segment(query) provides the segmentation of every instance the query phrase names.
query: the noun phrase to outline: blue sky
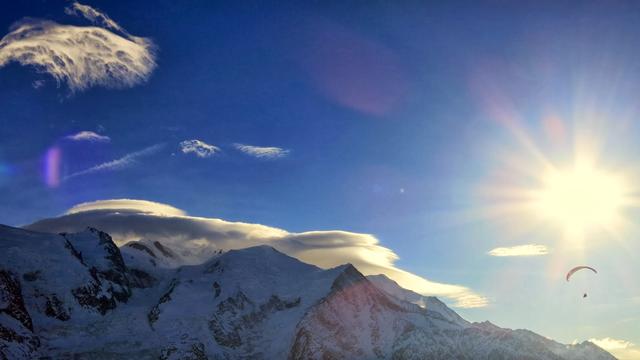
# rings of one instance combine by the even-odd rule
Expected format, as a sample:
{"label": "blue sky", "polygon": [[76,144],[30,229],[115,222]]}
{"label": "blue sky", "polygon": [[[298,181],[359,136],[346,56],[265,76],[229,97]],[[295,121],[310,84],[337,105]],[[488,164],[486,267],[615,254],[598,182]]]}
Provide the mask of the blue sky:
{"label": "blue sky", "polygon": [[[611,338],[639,344],[640,298],[638,282],[619,279],[640,269],[631,255],[639,250],[633,226],[635,204],[620,210],[631,225],[611,233],[594,228],[576,250],[565,242],[562,227],[510,209],[497,213],[487,210],[499,201],[482,193],[484,188],[528,187],[539,178],[520,174],[537,171],[534,148],[560,169],[576,160],[576,137],[585,132],[598,143],[598,166],[623,173],[633,183],[636,133],[639,45],[635,43],[640,7],[630,2],[554,2],[529,5],[499,2],[397,2],[358,3],[246,2],[161,1],[119,2],[94,1],[86,4],[105,13],[127,32],[104,28],[119,36],[144,38],[153,43],[148,50],[155,62],[131,85],[105,75],[116,89],[99,82],[76,90],[65,79],[57,83],[50,73],[19,64],[0,49],[0,222],[20,226],[61,214],[78,203],[109,199],[142,199],[171,205],[193,215],[269,225],[290,231],[337,230],[371,234],[400,257],[397,267],[438,282],[463,285],[488,299],[488,306],[458,310],[471,321],[489,319],[502,326],[531,329],[561,341]],[[8,35],[11,25],[27,17],[80,27],[91,25],[89,19],[64,12],[72,3],[63,1],[23,1],[0,13],[0,27]],[[569,288],[563,279],[564,271],[585,260],[603,269],[587,288],[593,295],[582,302],[582,289]],[[542,243],[550,254],[530,257],[496,257],[486,254],[493,248]],[[215,147],[208,157],[182,151],[180,142],[193,139]],[[239,150],[238,144],[278,148],[279,157],[263,158]],[[58,158],[54,180],[46,178],[46,155]],[[68,137],[86,130],[107,139],[74,140]]]}

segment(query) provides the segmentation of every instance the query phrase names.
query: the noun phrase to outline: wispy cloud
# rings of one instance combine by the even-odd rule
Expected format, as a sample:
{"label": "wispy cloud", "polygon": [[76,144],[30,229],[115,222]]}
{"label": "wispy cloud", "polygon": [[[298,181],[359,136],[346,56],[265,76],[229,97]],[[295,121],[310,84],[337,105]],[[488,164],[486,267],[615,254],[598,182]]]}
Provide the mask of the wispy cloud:
{"label": "wispy cloud", "polygon": [[38,89],[42,88],[45,84],[45,81],[40,79],[32,82],[32,86],[34,89]]}
{"label": "wispy cloud", "polygon": [[200,140],[193,139],[195,140],[186,140],[179,143],[181,150],[184,154],[192,153],[199,157],[204,158],[209,157],[222,150],[220,148],[214,145],[208,144]]}
{"label": "wispy cloud", "polygon": [[35,67],[39,72],[47,73],[54,77],[58,83],[65,83],[72,92],[81,91],[93,86],[101,86],[111,88],[131,87],[147,80],[156,66],[154,45],[150,39],[131,35],[105,14],[86,5],[75,3],[66,10],[67,14],[84,16],[97,26],[81,26],[65,25],[43,19],[25,19],[13,25],[9,33],[0,40],[0,68],[11,62],[16,62],[22,65]]}
{"label": "wispy cloud", "polygon": [[65,13],[69,15],[81,16],[88,20],[94,24],[128,35],[128,32],[124,29],[107,15],[95,9],[90,6],[81,4],[75,1],[71,6],[65,8]]}
{"label": "wispy cloud", "polygon": [[383,246],[374,235],[337,230],[327,231],[311,231],[296,233],[264,225],[238,222],[231,222],[219,219],[189,216],[181,210],[167,205],[146,201],[120,199],[91,202],[74,207],[66,214],[57,218],[45,219],[29,226],[33,230],[52,232],[68,232],[82,230],[88,225],[97,227],[109,233],[118,244],[145,238],[157,240],[172,246],[181,252],[195,254],[197,263],[208,260],[207,255],[218,249],[237,249],[266,244],[303,261],[324,268],[329,268],[348,263],[354,264],[364,275],[385,274],[402,286],[425,295],[434,295],[450,298],[457,307],[481,307],[487,305],[487,299],[465,286],[436,282],[398,268],[396,264],[398,257],[393,250]]}
{"label": "wispy cloud", "polygon": [[63,180],[65,181],[80,176],[101,172],[121,170],[131,166],[138,162],[139,158],[145,157],[156,153],[163,148],[166,144],[157,144],[139,151],[128,154],[118,159],[103,163],[81,171],[79,171],[67,176]]}
{"label": "wispy cloud", "polygon": [[543,245],[533,244],[525,244],[527,245],[522,245],[510,247],[501,247],[495,248],[488,252],[489,255],[494,256],[502,257],[521,256],[539,256],[548,254],[549,252],[547,247]]}
{"label": "wispy cloud", "polygon": [[77,141],[102,142],[110,142],[110,137],[98,134],[94,132],[90,131],[82,131],[75,134],[67,136],[66,138],[70,140]]}
{"label": "wispy cloud", "polygon": [[290,154],[290,150],[285,149],[278,147],[264,147],[242,144],[237,143],[233,145],[237,149],[249,155],[257,158],[266,159],[273,159],[285,157]]}
{"label": "wispy cloud", "polygon": [[640,348],[634,344],[628,341],[607,337],[599,339],[593,338],[588,340],[595,344],[603,349],[608,351],[621,360],[635,360],[640,359]]}

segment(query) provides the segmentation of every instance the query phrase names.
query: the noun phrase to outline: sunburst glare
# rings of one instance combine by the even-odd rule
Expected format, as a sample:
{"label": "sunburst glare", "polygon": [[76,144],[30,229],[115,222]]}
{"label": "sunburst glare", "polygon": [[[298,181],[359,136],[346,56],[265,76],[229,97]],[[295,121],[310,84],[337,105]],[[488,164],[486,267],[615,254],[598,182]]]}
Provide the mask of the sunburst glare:
{"label": "sunburst glare", "polygon": [[543,185],[536,193],[537,198],[535,203],[536,209],[542,217],[557,222],[568,230],[580,231],[595,225],[614,230],[619,222],[620,212],[625,202],[625,196],[629,193],[623,177],[602,171],[589,164],[576,164],[574,168],[566,170],[551,169],[543,174],[541,178]]}
{"label": "sunburst glare", "polygon": [[[481,84],[484,91],[474,89],[487,118],[494,121],[507,131],[505,141],[491,143],[488,148],[493,160],[490,175],[480,182],[473,206],[467,214],[476,219],[488,219],[512,232],[510,238],[516,239],[526,233],[541,231],[546,234],[557,234],[563,247],[583,247],[588,238],[603,231],[618,239],[624,234],[631,223],[625,216],[629,208],[638,206],[633,167],[624,155],[620,155],[626,137],[624,131],[632,121],[629,116],[616,116],[621,111],[609,102],[598,102],[594,96],[575,96],[573,100],[566,117],[543,111],[537,122],[526,111],[518,111],[519,105],[510,97],[503,81],[489,70],[473,81],[472,85]],[[536,108],[533,103],[524,109]],[[544,98],[536,101],[552,101]]]}

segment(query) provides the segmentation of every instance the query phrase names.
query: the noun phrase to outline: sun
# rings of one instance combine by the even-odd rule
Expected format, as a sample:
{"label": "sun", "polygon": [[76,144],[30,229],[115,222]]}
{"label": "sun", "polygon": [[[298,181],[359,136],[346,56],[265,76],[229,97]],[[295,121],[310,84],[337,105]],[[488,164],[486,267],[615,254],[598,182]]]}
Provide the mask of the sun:
{"label": "sun", "polygon": [[627,191],[623,177],[597,169],[593,166],[585,164],[579,164],[565,171],[554,169],[546,171],[541,178],[542,187],[536,193],[535,208],[540,216],[557,222],[566,229],[581,231],[594,226],[612,229],[620,219],[620,212],[624,205]]}

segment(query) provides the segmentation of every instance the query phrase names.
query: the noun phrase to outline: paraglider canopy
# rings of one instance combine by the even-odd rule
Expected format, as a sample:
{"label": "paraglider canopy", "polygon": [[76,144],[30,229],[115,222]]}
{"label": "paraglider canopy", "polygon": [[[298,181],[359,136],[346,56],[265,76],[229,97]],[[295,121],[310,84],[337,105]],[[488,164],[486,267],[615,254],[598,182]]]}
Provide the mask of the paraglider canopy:
{"label": "paraglider canopy", "polygon": [[577,266],[570,270],[566,275],[566,281],[570,281],[569,280],[574,273],[583,269],[588,269],[592,271],[597,274],[597,272],[594,268],[587,266]]}

